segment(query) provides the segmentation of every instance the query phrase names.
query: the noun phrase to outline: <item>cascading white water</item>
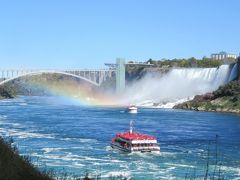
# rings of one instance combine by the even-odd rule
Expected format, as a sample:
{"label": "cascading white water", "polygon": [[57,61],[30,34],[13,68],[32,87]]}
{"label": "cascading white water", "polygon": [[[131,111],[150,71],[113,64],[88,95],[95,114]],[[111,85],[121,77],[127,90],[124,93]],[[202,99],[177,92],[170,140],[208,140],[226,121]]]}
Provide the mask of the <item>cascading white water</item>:
{"label": "cascading white water", "polygon": [[228,81],[231,81],[237,78],[237,72],[238,68],[237,70],[237,64],[234,64],[234,65],[231,71]]}
{"label": "cascading white water", "polygon": [[146,75],[145,77],[129,86],[126,87],[126,91],[122,98],[121,103],[136,103],[137,105],[150,106],[154,105],[158,107],[172,108],[175,104],[185,100],[193,98],[196,95],[202,94],[216,90],[219,86],[225,84],[234,77],[236,77],[235,66],[231,69],[229,65],[223,65],[217,68],[179,68],[173,69],[167,73],[160,77],[155,77],[150,75]]}

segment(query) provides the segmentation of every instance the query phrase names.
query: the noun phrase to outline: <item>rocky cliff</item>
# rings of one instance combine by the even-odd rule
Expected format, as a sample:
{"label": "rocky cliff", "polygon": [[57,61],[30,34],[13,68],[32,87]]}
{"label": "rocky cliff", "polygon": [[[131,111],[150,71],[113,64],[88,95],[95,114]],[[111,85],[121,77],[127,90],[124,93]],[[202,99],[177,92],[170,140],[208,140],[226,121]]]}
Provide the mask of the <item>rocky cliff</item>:
{"label": "rocky cliff", "polygon": [[219,87],[219,89],[211,93],[209,93],[202,95],[198,95],[193,98],[195,99],[174,106],[175,109],[185,109],[199,111],[206,111],[225,112],[240,113],[240,80],[236,80],[231,82],[224,86]]}

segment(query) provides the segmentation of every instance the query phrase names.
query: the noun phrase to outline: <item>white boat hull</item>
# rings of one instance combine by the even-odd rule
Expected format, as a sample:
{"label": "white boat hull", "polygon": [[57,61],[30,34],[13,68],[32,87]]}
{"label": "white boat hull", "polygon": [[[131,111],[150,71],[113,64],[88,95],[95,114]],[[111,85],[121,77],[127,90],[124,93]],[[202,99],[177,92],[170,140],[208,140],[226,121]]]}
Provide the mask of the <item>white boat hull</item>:
{"label": "white boat hull", "polygon": [[119,143],[115,142],[113,142],[112,141],[111,146],[113,149],[117,149],[121,151],[130,153],[135,152],[142,152],[140,153],[149,152],[160,152],[160,148],[159,146],[151,147],[136,147],[126,148],[122,147]]}
{"label": "white boat hull", "polygon": [[138,112],[137,109],[132,109],[128,110],[128,113],[136,114]]}

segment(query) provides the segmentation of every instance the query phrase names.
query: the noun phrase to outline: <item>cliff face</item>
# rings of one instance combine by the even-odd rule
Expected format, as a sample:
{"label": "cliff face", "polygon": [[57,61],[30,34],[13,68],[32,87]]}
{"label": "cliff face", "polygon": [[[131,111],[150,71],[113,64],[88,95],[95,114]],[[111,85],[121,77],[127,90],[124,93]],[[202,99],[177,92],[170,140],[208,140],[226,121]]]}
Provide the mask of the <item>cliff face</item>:
{"label": "cliff face", "polygon": [[231,82],[224,86],[219,87],[219,89],[211,93],[208,93],[203,95],[199,95],[195,96],[193,100],[182,103],[175,106],[173,107],[176,109],[184,109],[200,111],[208,111],[225,112],[240,113],[240,81],[235,80]]}

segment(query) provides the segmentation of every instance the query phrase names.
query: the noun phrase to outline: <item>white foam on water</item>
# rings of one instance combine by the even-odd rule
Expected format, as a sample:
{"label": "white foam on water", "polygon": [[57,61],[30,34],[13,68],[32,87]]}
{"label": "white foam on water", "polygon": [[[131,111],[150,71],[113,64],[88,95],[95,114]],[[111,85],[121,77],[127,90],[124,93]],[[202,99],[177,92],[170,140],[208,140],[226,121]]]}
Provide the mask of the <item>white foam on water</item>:
{"label": "white foam on water", "polygon": [[[160,166],[154,165],[156,166],[151,166],[151,163],[145,163],[145,162],[141,164],[137,163],[137,166],[135,170],[131,171],[133,173],[131,174],[137,175],[137,174],[141,176],[147,175],[148,177],[149,175],[154,176],[150,179],[168,179],[177,178],[173,175],[172,171],[173,171],[177,168],[173,167],[164,167],[164,168]],[[145,180],[147,178],[146,176]],[[145,172],[144,174],[142,173]],[[146,170],[147,168],[147,172]]]}
{"label": "white foam on water", "polygon": [[48,153],[62,150],[67,149],[65,148],[43,148],[40,150],[42,150],[46,153]]}
{"label": "white foam on water", "polygon": [[[39,156],[45,158],[49,160],[59,160],[67,162],[71,161],[72,162],[84,162],[88,161],[93,163],[99,163],[103,165],[105,162],[105,164],[118,163],[123,163],[124,161],[113,159],[103,159],[86,156],[83,156],[70,153],[66,154],[49,154],[45,153],[47,154],[41,155],[35,154],[35,156]],[[47,152],[53,152],[53,149],[46,149],[46,148],[44,149],[49,151]]]}
{"label": "white foam on water", "polygon": [[168,163],[165,163],[165,165],[167,165],[171,167],[180,167],[189,168],[193,168],[196,166],[184,164]]}
{"label": "white foam on water", "polygon": [[72,141],[74,139],[72,138],[59,138],[60,140],[67,141]]}
{"label": "white foam on water", "polygon": [[7,103],[13,102],[12,101],[4,99],[2,100],[0,100],[0,102]]}
{"label": "white foam on water", "polygon": [[83,164],[81,164],[77,162],[74,162],[70,164],[65,164],[62,162],[61,161],[59,162],[53,161],[55,162],[45,162],[46,166],[53,167],[63,167],[67,168],[65,167],[72,168],[76,168],[76,167],[80,168],[86,166]]}
{"label": "white foam on water", "polygon": [[68,137],[64,138],[60,138],[60,140],[67,141],[76,141],[76,140],[82,143],[95,143],[98,141],[95,139],[81,138],[73,138]]}
{"label": "white foam on water", "polygon": [[89,139],[85,138],[85,139],[82,138],[78,140],[82,143],[96,143],[98,141],[95,139]]}
{"label": "white foam on water", "polygon": [[[72,146],[67,148],[55,147],[47,147],[40,149],[43,151],[45,151],[43,152],[47,154],[48,153],[57,152],[65,150],[66,151],[76,149],[82,149],[82,147],[78,146],[74,147]],[[71,152],[68,153],[71,154]]]}
{"label": "white foam on water", "polygon": [[1,134],[3,134],[10,137],[14,137],[15,136],[20,139],[35,138],[40,138],[55,139],[55,137],[50,134],[43,134],[32,132],[21,131],[16,129],[12,129],[0,128]]}
{"label": "white foam on water", "polygon": [[179,153],[169,152],[163,152],[161,150],[159,155],[165,157],[170,157],[168,156],[172,157],[176,157]]}
{"label": "white foam on water", "polygon": [[138,152],[132,152],[127,154],[129,155],[127,156],[138,156],[146,159],[150,159],[155,158],[155,157],[160,155],[160,152],[144,152],[146,153]]}
{"label": "white foam on water", "polygon": [[[92,161],[96,161],[105,162],[109,162],[109,159],[102,159],[85,156],[83,156],[81,157],[85,159],[83,160]],[[124,161],[120,161],[118,162],[122,162]]]}
{"label": "white foam on water", "polygon": [[20,106],[27,106],[29,104],[25,103],[19,103]]}
{"label": "white foam on water", "polygon": [[0,125],[6,125],[11,126],[15,128],[17,127],[20,128],[18,127],[22,127],[24,126],[18,123],[9,122],[0,120]]}
{"label": "white foam on water", "polygon": [[113,151],[114,149],[110,146],[106,146],[105,150],[108,151]]}
{"label": "white foam on water", "polygon": [[[173,179],[177,178],[173,175],[173,171],[177,168],[175,167],[161,167],[161,165],[160,164],[145,162],[147,161],[139,161],[141,162],[136,162],[136,169],[132,170],[132,175],[138,175],[143,177],[141,178],[148,179]],[[144,172],[146,173],[143,173]]]}
{"label": "white foam on water", "polygon": [[0,119],[6,119],[7,117],[7,115],[0,115]]}
{"label": "white foam on water", "polygon": [[85,165],[78,162],[73,162],[73,164],[72,164],[74,168],[79,167],[84,167]]}
{"label": "white foam on water", "polygon": [[[35,157],[44,157],[44,155],[36,153],[36,152],[30,154],[32,155],[30,156]],[[23,153],[20,154],[23,155]]]}
{"label": "white foam on water", "polygon": [[114,177],[119,177],[123,176],[124,178],[131,179],[131,173],[127,171],[111,171],[113,172],[108,172],[108,173],[101,176],[101,177],[105,178]]}
{"label": "white foam on water", "polygon": [[[222,172],[234,172],[235,174],[235,176],[240,176],[240,167],[232,167],[221,165],[221,168],[220,168]],[[213,170],[215,166],[211,166],[211,167]],[[217,167],[217,171],[219,168],[220,167]]]}
{"label": "white foam on water", "polygon": [[68,161],[78,161],[82,159],[71,157],[68,156],[63,154],[63,155],[50,154],[46,154],[45,153],[44,158],[51,160],[55,160]]}
{"label": "white foam on water", "polygon": [[5,106],[1,106],[1,108],[18,108],[20,106],[12,105],[3,105]]}
{"label": "white foam on water", "polygon": [[106,162],[117,163],[123,163],[124,161],[113,159],[111,159],[107,160],[109,159],[105,160]]}
{"label": "white foam on water", "polygon": [[30,138],[40,138],[51,139],[55,139],[55,137],[49,134],[42,134],[30,132],[15,132],[17,133],[12,133],[13,136],[19,136],[17,137],[21,139]]}

